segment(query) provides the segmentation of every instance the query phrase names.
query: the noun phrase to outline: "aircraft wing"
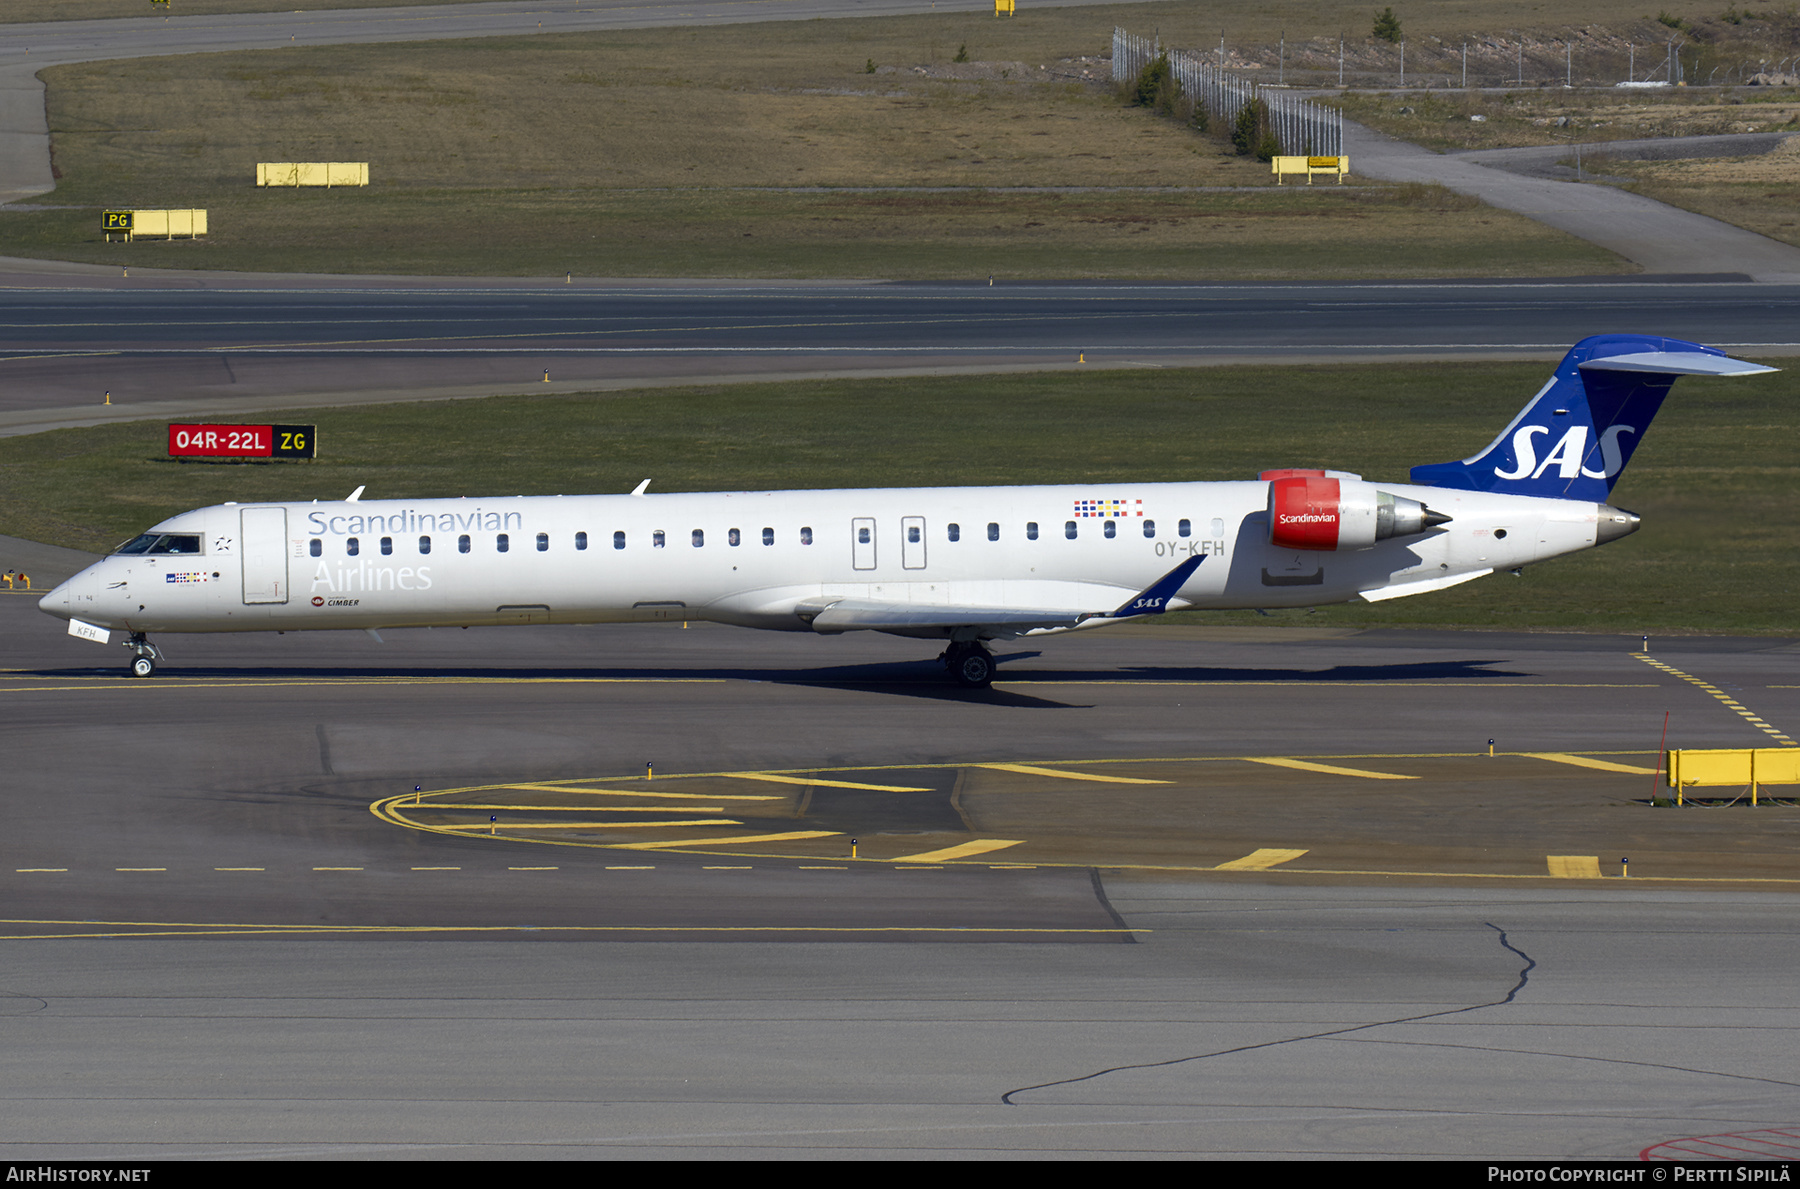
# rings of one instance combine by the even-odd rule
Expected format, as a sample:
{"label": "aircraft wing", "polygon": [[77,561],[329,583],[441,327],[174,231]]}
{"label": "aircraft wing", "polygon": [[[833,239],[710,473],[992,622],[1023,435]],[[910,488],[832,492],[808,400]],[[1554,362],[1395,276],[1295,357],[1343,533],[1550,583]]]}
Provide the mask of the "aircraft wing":
{"label": "aircraft wing", "polygon": [[887,602],[846,597],[801,608],[802,614],[811,613],[810,623],[814,631],[827,633],[857,630],[912,632],[963,627],[990,627],[1014,634],[1039,629],[1072,628],[1094,620],[1131,618],[1164,613],[1170,600],[1204,560],[1204,555],[1190,557],[1143,591],[1112,611],[1038,609]]}

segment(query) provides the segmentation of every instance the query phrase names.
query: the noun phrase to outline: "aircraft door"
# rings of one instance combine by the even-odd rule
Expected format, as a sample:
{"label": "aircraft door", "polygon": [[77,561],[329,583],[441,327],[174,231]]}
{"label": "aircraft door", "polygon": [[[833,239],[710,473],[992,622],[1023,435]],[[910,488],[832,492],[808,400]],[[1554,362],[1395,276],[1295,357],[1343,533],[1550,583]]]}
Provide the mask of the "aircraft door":
{"label": "aircraft door", "polygon": [[916,570],[924,569],[926,564],[925,522],[923,517],[915,516],[906,516],[901,521],[902,559],[903,569]]}
{"label": "aircraft door", "polygon": [[857,570],[874,570],[876,566],[876,524],[874,518],[853,518],[852,525],[853,567]]}
{"label": "aircraft door", "polygon": [[245,604],[286,604],[289,590],[285,508],[243,508],[241,512],[242,599]]}

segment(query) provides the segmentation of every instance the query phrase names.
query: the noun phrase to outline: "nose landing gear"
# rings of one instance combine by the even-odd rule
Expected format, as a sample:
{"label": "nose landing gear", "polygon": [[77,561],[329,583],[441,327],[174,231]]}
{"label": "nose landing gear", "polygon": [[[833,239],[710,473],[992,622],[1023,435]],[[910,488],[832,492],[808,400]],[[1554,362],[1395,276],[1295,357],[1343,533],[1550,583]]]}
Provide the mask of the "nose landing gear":
{"label": "nose landing gear", "polygon": [[949,674],[958,684],[968,688],[983,688],[990,685],[995,675],[995,662],[991,653],[978,641],[953,642],[940,657],[944,663]]}
{"label": "nose landing gear", "polygon": [[129,666],[132,676],[140,678],[147,678],[153,675],[162,656],[157,646],[150,642],[144,632],[132,632],[125,644],[134,654]]}

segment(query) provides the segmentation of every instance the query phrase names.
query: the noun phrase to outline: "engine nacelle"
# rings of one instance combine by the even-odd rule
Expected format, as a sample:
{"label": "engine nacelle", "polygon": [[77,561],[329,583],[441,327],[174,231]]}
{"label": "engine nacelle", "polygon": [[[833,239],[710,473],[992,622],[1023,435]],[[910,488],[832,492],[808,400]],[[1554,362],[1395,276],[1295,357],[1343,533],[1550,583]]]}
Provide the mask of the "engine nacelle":
{"label": "engine nacelle", "polygon": [[1268,509],[1271,545],[1283,548],[1315,551],[1361,550],[1389,538],[1418,535],[1451,519],[1418,501],[1393,495],[1359,479],[1289,473],[1270,479]]}

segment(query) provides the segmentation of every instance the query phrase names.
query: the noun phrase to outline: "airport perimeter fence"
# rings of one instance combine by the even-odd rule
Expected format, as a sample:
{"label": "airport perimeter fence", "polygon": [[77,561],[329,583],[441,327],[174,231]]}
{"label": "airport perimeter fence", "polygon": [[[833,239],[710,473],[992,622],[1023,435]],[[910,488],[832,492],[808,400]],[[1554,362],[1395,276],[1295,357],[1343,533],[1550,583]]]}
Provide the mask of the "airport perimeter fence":
{"label": "airport perimeter fence", "polygon": [[1112,76],[1115,83],[1136,81],[1143,69],[1166,52],[1171,71],[1189,102],[1206,112],[1210,127],[1229,129],[1246,106],[1259,99],[1268,110],[1270,126],[1279,141],[1281,155],[1342,156],[1343,122],[1340,111],[1303,99],[1290,92],[1235,77],[1214,64],[1185,51],[1163,48],[1158,37],[1144,38],[1116,27],[1113,35]]}

